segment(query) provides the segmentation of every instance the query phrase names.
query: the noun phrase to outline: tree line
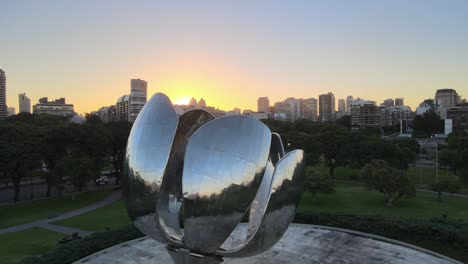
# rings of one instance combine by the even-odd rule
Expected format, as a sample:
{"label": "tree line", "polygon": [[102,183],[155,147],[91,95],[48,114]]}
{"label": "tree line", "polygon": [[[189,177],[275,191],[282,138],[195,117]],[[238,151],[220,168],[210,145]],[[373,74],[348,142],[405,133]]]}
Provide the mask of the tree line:
{"label": "tree line", "polygon": [[44,179],[47,185],[46,195],[50,196],[53,187],[61,196],[66,184],[71,184],[74,191],[82,191],[90,180],[95,180],[101,176],[102,169],[108,164],[112,164],[117,184],[122,168],[126,145],[131,126],[130,122],[120,122],[104,123],[96,116],[87,114],[85,123],[80,124],[70,122],[66,118],[50,115],[32,115],[28,113],[20,113],[0,121],[0,178],[5,182],[11,182],[14,187],[14,202],[18,200],[21,187],[21,180],[38,174]]}

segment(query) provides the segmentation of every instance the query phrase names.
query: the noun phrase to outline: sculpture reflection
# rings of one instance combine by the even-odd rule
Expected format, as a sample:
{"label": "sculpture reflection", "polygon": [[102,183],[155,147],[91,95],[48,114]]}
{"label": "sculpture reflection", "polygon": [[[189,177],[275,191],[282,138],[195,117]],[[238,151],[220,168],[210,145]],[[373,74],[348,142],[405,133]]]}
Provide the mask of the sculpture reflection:
{"label": "sculpture reflection", "polygon": [[[301,149],[285,154],[280,135],[271,132],[263,123],[246,116],[229,116],[216,119],[209,113],[200,109],[187,112],[178,118],[167,96],[158,93],[151,98],[140,113],[131,131],[127,147],[124,183],[124,195],[129,215],[140,230],[152,238],[167,243],[169,252],[176,263],[220,263],[223,256],[236,257],[245,257],[260,253],[272,247],[282,236],[294,216],[300,193],[300,182],[303,175],[304,155]],[[222,248],[223,243],[235,229],[247,212],[249,216],[248,233],[244,241],[231,248]],[[183,213],[181,223],[179,221],[179,213]],[[183,223],[184,231],[180,228]]]}

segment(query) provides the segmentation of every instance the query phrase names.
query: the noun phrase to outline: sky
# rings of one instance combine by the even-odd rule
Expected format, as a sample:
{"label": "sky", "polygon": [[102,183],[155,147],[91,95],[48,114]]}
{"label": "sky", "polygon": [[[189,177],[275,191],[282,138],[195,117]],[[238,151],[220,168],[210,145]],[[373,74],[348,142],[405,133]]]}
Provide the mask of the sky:
{"label": "sky", "polygon": [[51,99],[66,97],[68,103],[74,103],[76,112],[83,113],[114,104],[119,96],[130,93],[130,79],[139,78],[148,81],[148,97],[157,92],[166,93],[174,103],[186,102],[192,97],[205,99],[208,105],[231,111],[234,107],[256,110],[257,97],[268,96],[271,104],[289,97],[304,98],[318,98],[319,94],[333,92],[337,100],[350,95],[380,102],[387,98],[405,97],[405,103],[414,109],[424,99],[433,98],[436,90],[442,88],[453,88],[464,97],[468,97],[468,1],[399,0],[377,1],[373,0],[281,1],[277,0],[195,1],[40,0],[0,0],[0,68],[7,73],[7,104],[18,109],[18,94],[25,91],[35,105],[40,97],[46,96]]}

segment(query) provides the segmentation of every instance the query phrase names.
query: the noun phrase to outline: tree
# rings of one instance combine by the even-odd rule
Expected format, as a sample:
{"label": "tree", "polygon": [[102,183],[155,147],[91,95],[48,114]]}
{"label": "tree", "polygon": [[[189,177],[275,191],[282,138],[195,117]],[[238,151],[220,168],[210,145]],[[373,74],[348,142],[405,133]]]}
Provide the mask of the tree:
{"label": "tree", "polygon": [[441,195],[442,197],[442,192],[444,192],[452,194],[459,192],[461,190],[462,186],[457,177],[443,176],[445,177],[440,178],[437,182],[432,185],[432,190],[438,193],[438,201],[442,203]]}
{"label": "tree", "polygon": [[109,139],[109,143],[108,150],[110,155],[112,159],[112,163],[115,171],[116,184],[119,184],[124,162],[126,150],[127,141],[129,136],[132,125],[130,122],[124,122],[112,122],[105,125],[108,130],[110,135]]}
{"label": "tree", "polygon": [[19,123],[2,123],[0,126],[0,168],[2,171],[4,177],[6,176],[10,178],[14,186],[14,202],[18,202],[21,185],[21,180],[30,174],[33,169],[39,168],[40,164],[39,155],[39,133],[28,124],[17,122]]}
{"label": "tree", "polygon": [[334,178],[334,169],[340,165],[345,164],[347,156],[343,154],[343,146],[349,142],[350,136],[350,132],[348,129],[331,125],[328,125],[324,127],[315,135],[311,138],[317,143],[317,151],[321,154],[329,168],[329,173],[331,178]]}
{"label": "tree", "polygon": [[434,110],[430,110],[423,114],[424,115],[419,115],[414,118],[413,125],[414,131],[413,135],[417,137],[429,137],[434,134],[442,132],[444,128],[443,120],[441,120],[439,116]]}
{"label": "tree", "polygon": [[327,173],[319,168],[315,167],[310,167],[310,166],[306,168],[306,176],[305,189],[311,193],[314,199],[318,193],[330,194],[335,192],[335,182],[328,177]]}
{"label": "tree", "polygon": [[410,182],[404,171],[394,169],[388,165],[386,161],[382,160],[373,160],[372,162],[367,164],[361,169],[360,174],[361,177],[364,181],[369,189],[374,189],[384,194],[385,200],[387,206],[392,206],[394,201],[402,197],[412,197],[416,195],[416,191]]}
{"label": "tree", "polygon": [[349,115],[345,115],[340,118],[336,120],[336,124],[342,125],[343,126],[349,129],[351,129],[351,116]]}

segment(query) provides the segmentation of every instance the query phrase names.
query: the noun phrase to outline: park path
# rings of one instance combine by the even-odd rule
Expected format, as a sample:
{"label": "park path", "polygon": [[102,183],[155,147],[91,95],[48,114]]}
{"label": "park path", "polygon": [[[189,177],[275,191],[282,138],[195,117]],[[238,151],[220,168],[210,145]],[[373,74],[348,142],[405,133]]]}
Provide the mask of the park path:
{"label": "park path", "polygon": [[0,229],[0,234],[6,234],[20,231],[31,228],[36,227],[44,228],[49,230],[66,234],[71,234],[77,232],[81,236],[85,236],[91,234],[92,232],[84,230],[56,225],[51,223],[69,218],[83,214],[97,209],[110,204],[120,199],[121,197],[121,191],[114,191],[111,195],[100,201],[85,207],[67,212],[55,217],[47,219],[39,220],[33,222],[15,226],[6,228]]}
{"label": "park path", "polygon": [[[443,195],[447,195],[452,197],[467,198],[468,198],[468,195],[455,193],[456,194],[445,193],[447,192],[442,192]],[[353,184],[360,185],[364,185],[364,183],[355,181],[340,180],[336,180],[336,182],[348,183]],[[439,193],[431,190],[425,189],[416,189],[416,191],[421,192],[437,194]]]}

